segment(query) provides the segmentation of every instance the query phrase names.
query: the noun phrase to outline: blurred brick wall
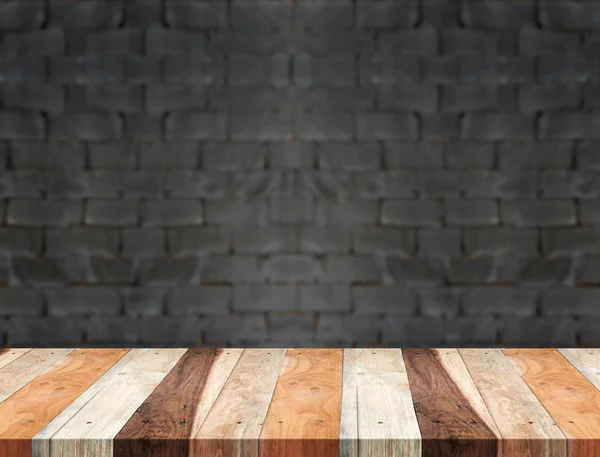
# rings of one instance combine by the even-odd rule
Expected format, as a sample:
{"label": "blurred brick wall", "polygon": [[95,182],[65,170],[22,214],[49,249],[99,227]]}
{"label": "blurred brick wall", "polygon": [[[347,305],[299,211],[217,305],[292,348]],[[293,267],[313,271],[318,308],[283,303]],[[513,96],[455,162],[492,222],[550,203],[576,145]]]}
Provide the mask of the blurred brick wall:
{"label": "blurred brick wall", "polygon": [[376,346],[442,346],[446,345],[563,346],[600,344],[600,2],[535,0],[296,0],[154,0],[2,0],[0,6],[0,343],[6,346]]}

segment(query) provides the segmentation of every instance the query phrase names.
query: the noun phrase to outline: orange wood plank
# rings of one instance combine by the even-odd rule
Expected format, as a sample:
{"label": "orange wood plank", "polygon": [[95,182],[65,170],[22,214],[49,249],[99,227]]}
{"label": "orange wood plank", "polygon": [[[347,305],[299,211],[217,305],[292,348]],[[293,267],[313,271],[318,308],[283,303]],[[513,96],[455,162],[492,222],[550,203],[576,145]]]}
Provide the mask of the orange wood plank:
{"label": "orange wood plank", "polygon": [[88,388],[122,357],[127,353],[129,349],[80,349],[69,353],[63,361],[50,370],[37,377],[0,404],[0,457],[30,457],[32,453],[31,440],[35,435]]}
{"label": "orange wood plank", "polygon": [[288,349],[270,406],[259,439],[259,457],[339,457],[339,440],[341,413],[343,361],[343,349]]}
{"label": "orange wood plank", "polygon": [[579,371],[555,349],[503,349],[532,391],[564,433],[568,440],[567,445],[567,452],[569,457],[600,457],[600,391]]}

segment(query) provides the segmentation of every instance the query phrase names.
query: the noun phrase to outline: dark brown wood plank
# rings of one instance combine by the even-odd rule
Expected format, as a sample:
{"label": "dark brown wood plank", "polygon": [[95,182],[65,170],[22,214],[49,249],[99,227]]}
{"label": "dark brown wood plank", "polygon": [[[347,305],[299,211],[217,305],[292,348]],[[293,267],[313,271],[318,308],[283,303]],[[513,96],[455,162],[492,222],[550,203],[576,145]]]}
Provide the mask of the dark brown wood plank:
{"label": "dark brown wood plank", "polygon": [[178,457],[188,456],[190,449],[190,438],[196,434],[203,420],[241,354],[242,349],[189,349],[120,431],[114,439],[114,457]]}
{"label": "dark brown wood plank", "polygon": [[[464,393],[458,384],[473,383],[472,378],[460,379],[466,369],[462,370],[455,360],[445,362],[440,350],[432,349],[402,349],[416,414],[422,437],[422,457],[495,457],[499,455],[498,432],[492,429],[481,407],[482,402],[475,401]],[[448,371],[452,367],[452,374]]]}

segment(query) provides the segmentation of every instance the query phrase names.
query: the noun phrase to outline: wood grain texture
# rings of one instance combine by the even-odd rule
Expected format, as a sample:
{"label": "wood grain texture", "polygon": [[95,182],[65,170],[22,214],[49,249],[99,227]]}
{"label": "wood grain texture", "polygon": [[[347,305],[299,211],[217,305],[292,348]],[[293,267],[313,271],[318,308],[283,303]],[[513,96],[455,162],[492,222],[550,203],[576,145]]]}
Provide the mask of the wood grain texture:
{"label": "wood grain texture", "polygon": [[113,457],[113,439],[143,402],[169,372],[186,351],[186,349],[141,349],[134,360],[121,369],[117,375],[108,381],[104,387],[69,420],[50,440],[50,457]]}
{"label": "wood grain texture", "polygon": [[0,368],[2,368],[20,357],[31,350],[31,348],[25,348],[15,349],[8,348],[0,350]]}
{"label": "wood grain texture", "polygon": [[414,409],[401,349],[351,349],[358,353],[356,359],[356,395],[358,406],[358,457],[374,456],[391,457],[399,456],[421,457],[421,436],[418,422]]}
{"label": "wood grain texture", "polygon": [[32,349],[0,369],[0,402],[4,401],[18,390],[46,371],[66,357],[74,349]]}
{"label": "wood grain texture", "polygon": [[403,349],[403,354],[415,409],[422,437],[422,457],[492,457],[501,455],[500,435],[458,352],[454,349]]}
{"label": "wood grain texture", "polygon": [[500,349],[473,349],[458,349],[489,411],[502,436],[502,444],[504,456],[541,457],[566,457],[566,438],[521,377],[512,364]]}
{"label": "wood grain texture", "polygon": [[121,349],[88,349],[86,350],[75,350],[57,365],[36,378],[0,404],[0,415],[3,419],[0,423],[0,457],[32,457],[32,438],[49,422],[71,403],[124,355],[128,351]]}
{"label": "wood grain texture", "polygon": [[567,449],[569,457],[600,457],[600,391],[566,359],[556,349],[503,349],[532,391],[554,420],[568,439]]}
{"label": "wood grain texture", "polygon": [[159,457],[188,456],[190,451],[190,440],[197,432],[242,353],[243,349],[190,349],[181,358],[169,373],[143,403],[116,436],[114,442],[114,457]]}
{"label": "wood grain texture", "polygon": [[125,367],[142,353],[142,349],[131,349],[91,386],[78,397],[38,433],[32,438],[32,457],[50,457],[50,440],[71,418],[112,380],[119,376]]}
{"label": "wood grain texture", "polygon": [[339,439],[341,406],[343,349],[288,349],[260,437],[259,452],[260,457],[339,457]]}
{"label": "wood grain texture", "polygon": [[591,382],[596,388],[600,390],[600,349],[594,349],[590,348],[584,349],[577,349],[571,348],[569,349],[557,349],[567,360]]}
{"label": "wood grain texture", "polygon": [[191,443],[190,456],[196,457],[215,456],[240,457],[259,457],[259,437],[285,357],[286,349],[272,348],[274,349],[245,349],[239,361],[201,427]]}
{"label": "wood grain texture", "polygon": [[358,367],[359,349],[344,349],[342,384],[342,400],[340,426],[340,457],[359,457],[359,438],[358,415]]}

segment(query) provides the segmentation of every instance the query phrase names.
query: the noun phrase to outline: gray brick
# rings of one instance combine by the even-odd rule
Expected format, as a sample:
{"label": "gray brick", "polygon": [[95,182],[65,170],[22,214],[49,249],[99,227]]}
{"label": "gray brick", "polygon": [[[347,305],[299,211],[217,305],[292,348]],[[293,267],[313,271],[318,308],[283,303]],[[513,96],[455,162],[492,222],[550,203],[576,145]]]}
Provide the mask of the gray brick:
{"label": "gray brick", "polygon": [[581,141],[576,144],[575,149],[575,154],[577,166],[580,169],[595,171],[600,170],[600,143],[591,141]]}
{"label": "gray brick", "polygon": [[117,111],[125,113],[134,113],[143,111],[143,99],[144,97],[143,88],[138,86],[108,85],[85,86],[85,103],[86,109],[96,111]]}
{"label": "gray brick", "polygon": [[302,252],[316,254],[339,253],[348,253],[350,250],[350,244],[351,240],[349,231],[343,228],[334,227],[301,226],[298,230],[298,249]]}
{"label": "gray brick", "polygon": [[539,10],[540,23],[546,28],[570,30],[579,30],[593,28],[600,28],[600,21],[598,17],[600,14],[600,6],[593,2],[585,2],[551,1],[545,0],[540,3]]}
{"label": "gray brick", "polygon": [[389,141],[384,143],[384,158],[385,168],[413,168],[417,169],[426,168],[442,168],[444,163],[444,146],[441,142],[425,141],[412,142],[406,141]]}
{"label": "gray brick", "polygon": [[167,345],[170,347],[195,347],[201,342],[201,333],[207,324],[205,319],[201,319],[188,317],[161,317],[148,317],[140,319],[139,324],[139,341],[146,347],[155,347]]}
{"label": "gray brick", "polygon": [[542,114],[538,121],[538,134],[540,139],[596,139],[600,138],[600,115],[594,112],[586,112],[564,111],[562,112],[551,112]]}
{"label": "gray brick", "polygon": [[149,257],[140,260],[140,284],[152,286],[178,286],[186,284],[198,284],[202,278],[202,269],[203,265],[198,258],[194,257],[171,258],[157,257]]}
{"label": "gray brick", "polygon": [[435,27],[424,25],[419,28],[405,31],[390,31],[392,32],[383,31],[379,33],[377,41],[378,47],[377,55],[389,57],[401,54],[411,54],[427,56],[435,56],[438,52],[438,33]]}
{"label": "gray brick", "polygon": [[468,342],[469,347],[478,347],[484,345],[491,345],[496,344],[497,338],[497,320],[492,318],[468,317],[459,317],[459,318],[448,320],[445,324],[444,332],[446,344],[465,346],[463,345]]}
{"label": "gray brick", "polygon": [[[379,57],[364,57],[360,60],[359,67],[359,78],[361,85],[377,84],[418,84],[420,81],[421,71],[421,62],[418,56],[410,55],[391,58]],[[444,64],[443,67],[427,68],[426,66],[423,71],[426,75],[428,70],[431,76],[427,82],[435,83],[439,79],[444,80],[453,69]]]}
{"label": "gray brick", "polygon": [[231,225],[235,226],[240,225],[262,225],[266,224],[268,213],[268,207],[266,201],[262,200],[256,200],[251,202],[247,202],[234,200],[223,200],[219,201],[207,201],[205,204],[205,216],[206,220],[209,224],[226,225]]}
{"label": "gray brick", "polygon": [[126,197],[159,198],[163,198],[167,183],[167,174],[163,172],[135,171],[127,171],[120,174],[123,192]]}
{"label": "gray brick", "polygon": [[579,84],[597,82],[598,78],[598,60],[589,58],[552,56],[543,56],[538,58],[537,67],[537,79],[539,83],[546,84],[554,84],[558,83],[571,84]]}
{"label": "gray brick", "polygon": [[534,59],[527,57],[486,57],[464,56],[461,61],[461,68],[460,79],[463,84],[521,84],[533,81],[534,73]]}
{"label": "gray brick", "polygon": [[538,174],[534,171],[520,171],[516,173],[510,170],[495,171],[485,170],[469,170],[461,173],[461,187],[464,192],[464,197],[469,198],[503,198],[507,199],[522,198],[535,198],[537,192],[539,188],[539,181]]}
{"label": "gray brick", "polygon": [[442,317],[440,316],[455,317],[459,311],[462,289],[457,287],[446,287],[442,288],[434,287],[416,288],[419,305],[420,313],[425,316]]}
{"label": "gray brick", "polygon": [[471,226],[476,226],[495,225],[499,224],[499,213],[497,203],[493,200],[446,200],[446,222],[448,225]]}
{"label": "gray brick", "polygon": [[[292,196],[297,194],[294,193],[297,189],[293,174],[280,172],[264,171],[241,171],[231,175],[231,179],[230,186],[226,193],[236,199],[245,200],[253,200],[267,197],[271,195],[279,195]],[[216,180],[217,184],[220,181]]]}
{"label": "gray brick", "polygon": [[401,229],[389,227],[365,227],[354,232],[353,237],[353,251],[360,254],[368,253],[381,254],[381,255],[392,254],[409,257],[414,254],[416,241],[414,231],[409,229]]}
{"label": "gray brick", "polygon": [[110,140],[119,139],[122,135],[122,121],[117,115],[94,113],[81,113],[79,114],[63,114],[52,117],[50,121],[50,132],[52,140],[69,140],[73,139],[93,141]]}
{"label": "gray brick", "polygon": [[4,54],[10,57],[29,56],[61,56],[65,50],[65,37],[62,28],[50,27],[40,30],[36,30],[25,32],[9,32],[4,35],[4,39],[0,45],[0,51]]}
{"label": "gray brick", "polygon": [[203,271],[203,280],[209,282],[257,282],[264,279],[261,274],[261,266],[257,258],[252,256],[220,255],[212,255],[207,261]]}
{"label": "gray brick", "polygon": [[316,285],[302,285],[298,286],[299,294],[299,308],[303,311],[316,311],[335,312],[350,311],[350,288],[348,285],[334,284],[320,284]]}
{"label": "gray brick", "polygon": [[102,54],[142,54],[143,50],[144,35],[142,29],[132,28],[124,28],[122,29],[87,33],[85,37],[85,50],[87,55]]}
{"label": "gray brick", "polygon": [[137,202],[133,200],[89,200],[86,204],[84,222],[88,226],[119,226],[136,225],[138,221],[137,208]]}
{"label": "gray brick", "polygon": [[581,227],[582,228],[556,229],[550,229],[542,231],[542,240],[544,253],[550,256],[573,255],[595,255],[600,254],[600,237],[598,232],[594,229]]}
{"label": "gray brick", "polygon": [[479,316],[517,316],[521,317],[534,316],[536,313],[539,291],[533,288],[522,288],[489,286],[487,287],[475,287],[469,288],[464,291],[462,302],[462,309],[466,315]]}
{"label": "gray brick", "polygon": [[376,223],[378,219],[379,210],[377,202],[357,200],[333,201],[329,201],[320,199],[316,201],[316,220],[317,224],[330,226],[339,225],[372,224]]}
{"label": "gray brick", "polygon": [[248,55],[237,55],[232,57],[229,62],[229,84],[233,86],[250,86],[267,82],[275,86],[284,86],[289,85],[290,79],[289,69],[290,67],[290,56],[283,54],[276,54],[270,57],[263,57]]}
{"label": "gray brick", "polygon": [[312,30],[320,31],[324,29],[328,30],[335,29],[342,31],[354,25],[354,13],[352,8],[344,1],[316,1],[309,3],[302,3],[297,5],[293,14],[293,27],[302,29],[308,22]]}
{"label": "gray brick", "polygon": [[536,12],[534,5],[526,2],[491,0],[479,2],[473,2],[466,0],[462,0],[461,17],[463,22],[467,28],[486,29],[495,29],[518,28],[534,25],[535,14]]}
{"label": "gray brick", "polygon": [[418,188],[417,178],[414,172],[405,170],[388,170],[383,171],[373,171],[357,172],[354,176],[355,194],[361,198],[366,199],[375,199],[388,197],[395,198],[410,197],[415,196]]}
{"label": "gray brick", "polygon": [[133,287],[131,288],[125,288],[121,289],[122,297],[124,307],[125,317],[157,316],[162,315],[165,302],[166,290],[159,288],[147,288]]}
{"label": "gray brick", "polygon": [[267,112],[255,113],[233,112],[230,117],[230,136],[233,141],[275,141],[288,139],[293,135],[292,118],[289,112]]}
{"label": "gray brick", "polygon": [[75,287],[70,289],[56,288],[50,288],[44,289],[44,293],[47,303],[48,316],[56,317],[88,316],[107,315],[119,315],[121,308],[121,296],[118,290],[106,287]]}
{"label": "gray brick", "polygon": [[419,123],[417,118],[412,114],[370,113],[357,113],[357,136],[359,140],[387,140],[400,139],[417,140],[419,133]]}
{"label": "gray brick", "polygon": [[210,253],[228,253],[231,248],[231,238],[229,233],[211,228],[204,228],[170,229],[168,241],[170,254],[179,257],[185,256],[204,255]]}
{"label": "gray brick", "polygon": [[74,200],[10,200],[8,207],[8,213],[6,221],[8,225],[23,226],[63,227],[81,224],[83,216],[83,206],[82,202]]}
{"label": "gray brick", "polygon": [[114,345],[114,341],[120,341],[127,344],[134,345],[138,342],[140,321],[134,317],[99,317],[88,320],[85,325],[86,342],[95,346],[100,347],[104,344]]}
{"label": "gray brick", "polygon": [[444,322],[441,318],[433,317],[419,317],[389,316],[384,319],[385,323],[383,327],[382,337],[387,344],[407,346],[413,347],[425,345],[439,347],[444,338]]}
{"label": "gray brick", "polygon": [[435,86],[417,85],[385,85],[378,89],[377,98],[378,107],[384,110],[388,109],[401,110],[429,113],[435,113],[438,109],[438,100],[437,89]]}
{"label": "gray brick", "polygon": [[124,228],[122,234],[122,249],[124,257],[160,257],[166,255],[166,250],[167,240],[165,230],[157,228]]}
{"label": "gray brick", "polygon": [[103,56],[79,56],[57,57],[53,58],[50,62],[50,81],[54,83],[65,84],[83,85],[92,84],[119,84],[124,82],[124,63],[123,56],[115,55],[105,55]]}
{"label": "gray brick", "polygon": [[80,142],[64,141],[49,142],[13,141],[11,144],[11,163],[13,168],[33,168],[48,169],[57,168],[80,169],[84,168],[86,154],[84,145]]}
{"label": "gray brick", "polygon": [[459,194],[459,174],[452,171],[425,171],[421,170],[417,172],[418,186],[420,196],[424,198],[449,197],[457,197]]}
{"label": "gray brick", "polygon": [[177,316],[184,315],[228,314],[232,295],[230,287],[222,286],[208,286],[206,287],[183,287],[173,290],[169,295],[167,309],[169,315]]}
{"label": "gray brick", "polygon": [[577,220],[574,202],[567,200],[548,200],[544,201],[519,201],[503,202],[501,206],[501,217],[505,224],[517,226],[562,226],[575,225]]}
{"label": "gray brick", "polygon": [[211,84],[221,85],[223,80],[224,66],[223,60],[216,56],[192,54],[190,55],[167,55],[164,60],[164,79],[167,84],[177,85],[180,84],[190,84],[204,86]]}
{"label": "gray brick", "polygon": [[444,113],[440,114],[420,114],[421,124],[421,139],[425,140],[444,141],[459,139],[459,117],[455,114],[449,114]]}
{"label": "gray brick", "polygon": [[231,5],[230,14],[230,22],[233,28],[249,30],[264,29],[268,30],[273,28],[288,30],[291,28],[294,9],[292,5],[286,4],[267,2],[262,2],[258,3],[252,2],[240,2]]}
{"label": "gray brick", "polygon": [[415,291],[401,286],[354,286],[352,289],[354,308],[356,314],[371,314],[402,315],[408,316],[417,314],[417,297]]}
{"label": "gray brick", "polygon": [[288,285],[239,284],[233,288],[234,312],[259,312],[274,311],[278,312],[293,311],[298,308],[299,299],[299,293],[298,286]]}
{"label": "gray brick", "polygon": [[17,140],[27,139],[32,140],[37,140],[44,139],[46,135],[46,128],[44,119],[41,114],[17,111],[0,111],[0,139]]}
{"label": "gray brick", "polygon": [[320,279],[324,282],[370,283],[374,282],[378,283],[382,281],[382,268],[372,256],[362,255],[353,256],[331,255],[325,258],[323,266],[323,275]]}
{"label": "gray brick", "polygon": [[137,140],[142,141],[163,140],[163,126],[164,124],[162,116],[155,114],[151,114],[129,113],[130,114],[120,115],[123,117],[125,126],[124,137],[125,140]]}
{"label": "gray brick", "polygon": [[247,340],[266,339],[266,323],[264,315],[248,316],[228,316],[227,318],[217,317],[209,323],[204,331],[204,338],[205,343],[221,344],[225,342],[232,344],[240,344]]}
{"label": "gray brick", "polygon": [[355,175],[347,171],[323,170],[319,170],[311,171],[303,171],[299,173],[299,183],[304,194],[318,196],[330,200],[340,200],[357,196]]}
{"label": "gray brick", "polygon": [[575,55],[579,53],[581,49],[581,41],[578,33],[567,33],[548,30],[542,30],[528,27],[522,28],[519,32],[519,55],[524,56],[553,55]]}
{"label": "gray brick", "polygon": [[369,142],[365,143],[324,142],[320,144],[317,150],[318,156],[318,163],[320,168],[345,169],[355,170],[376,169],[381,168],[381,148],[378,144]]}
{"label": "gray brick", "polygon": [[123,2],[119,0],[115,1],[108,5],[105,2],[97,0],[91,0],[82,3],[72,2],[53,2],[50,6],[49,13],[50,23],[53,25],[59,25],[63,27],[99,28],[110,27],[117,27],[123,18]]}
{"label": "gray brick", "polygon": [[528,285],[548,287],[563,284],[572,284],[572,260],[566,257],[549,259],[541,258],[531,259],[524,264],[518,273],[519,281],[521,284]]}
{"label": "gray brick", "polygon": [[598,346],[599,336],[597,330],[598,326],[600,323],[598,318],[589,318],[579,322],[579,344],[586,346]]}
{"label": "gray brick", "polygon": [[42,83],[46,81],[47,72],[45,58],[36,56],[16,57],[5,57],[0,57],[0,82],[5,83]]}
{"label": "gray brick", "polygon": [[146,141],[138,143],[140,159],[140,166],[143,168],[197,168],[199,165],[200,150],[199,143],[194,141],[170,141],[164,142]]}
{"label": "gray brick", "polygon": [[465,246],[466,254],[470,257],[495,256],[507,256],[530,257],[538,255],[538,238],[537,231],[533,229],[516,229],[499,227],[497,228],[490,228],[470,229],[465,232]]}
{"label": "gray brick", "polygon": [[491,257],[469,258],[460,257],[456,258],[452,258],[448,264],[448,279],[451,285],[460,284],[480,284],[488,282],[493,278],[495,273],[494,268],[494,259]]}
{"label": "gray brick", "polygon": [[264,169],[266,153],[266,145],[252,142],[230,143],[223,143],[211,142],[204,145],[202,149],[202,164],[203,168],[208,169],[227,170],[236,171],[242,169]]}
{"label": "gray brick", "polygon": [[429,0],[421,4],[421,21],[425,24],[432,24],[436,26],[444,25],[445,26],[459,26],[460,10],[461,4],[458,2],[449,3],[443,0]]}
{"label": "gray brick", "polygon": [[397,2],[389,0],[385,0],[374,3],[370,2],[359,2],[357,5],[356,15],[357,27],[364,28],[387,28],[406,29],[414,27],[418,20],[418,2],[411,0]]}
{"label": "gray brick", "polygon": [[280,255],[267,258],[262,266],[262,277],[269,282],[313,282],[322,276],[322,267],[318,261],[313,256],[297,255]]}
{"label": "gray brick", "polygon": [[576,328],[575,322],[571,319],[534,317],[527,318],[511,317],[505,317],[498,322],[498,327],[500,338],[500,343],[506,345],[512,345],[516,344],[520,347],[570,347],[575,344]]}
{"label": "gray brick", "polygon": [[46,230],[46,255],[53,257],[64,257],[74,254],[113,256],[117,254],[119,241],[118,232],[114,230],[94,228],[71,228],[67,229],[59,228]]}
{"label": "gray brick", "polygon": [[600,225],[600,200],[592,200],[590,201],[584,201],[580,202],[580,220],[582,225]]}
{"label": "gray brick", "polygon": [[317,339],[334,340],[343,342],[348,346],[359,341],[376,341],[381,331],[383,323],[380,317],[374,316],[350,316],[339,313],[323,313],[319,318],[317,332]]}
{"label": "gray brick", "polygon": [[577,197],[583,199],[591,199],[600,197],[600,182],[598,173],[591,171],[550,170],[539,172],[539,179],[540,193],[543,198],[568,198]]}
{"label": "gray brick", "polygon": [[164,29],[162,23],[160,27],[154,26],[146,28],[146,37],[145,48],[147,51],[147,55],[154,57],[162,56],[172,54],[179,54],[188,55],[200,58],[207,56],[208,47],[207,38],[204,32],[192,32],[170,29]]}
{"label": "gray brick", "polygon": [[227,130],[226,118],[223,114],[213,113],[185,112],[184,113],[176,112],[168,115],[166,119],[165,129],[167,139],[198,140],[222,140],[226,139],[226,128]]}
{"label": "gray brick", "polygon": [[384,276],[387,283],[397,283],[409,286],[430,286],[441,285],[444,278],[444,269],[440,259],[432,258],[417,258],[407,259],[395,256],[389,256],[384,259],[384,267],[385,271]]}
{"label": "gray brick", "polygon": [[135,281],[135,265],[131,259],[118,258],[101,256],[74,255],[62,260],[61,265],[65,272],[65,276],[73,283],[84,283],[102,285],[133,285]]}
{"label": "gray brick", "polygon": [[171,197],[194,197],[198,198],[203,197],[209,199],[220,199],[225,197],[231,185],[232,180],[229,174],[221,172],[199,172],[191,170],[178,170],[169,172],[167,177],[166,188]]}
{"label": "gray brick", "polygon": [[3,95],[5,107],[10,109],[34,111],[42,111],[54,113],[63,111],[65,106],[64,88],[53,85],[31,84],[3,84]]}
{"label": "gray brick", "polygon": [[465,114],[463,118],[461,128],[463,138],[467,139],[482,140],[528,140],[533,139],[534,127],[533,117],[523,114],[516,114],[484,112],[473,114]]}
{"label": "gray brick", "polygon": [[495,156],[495,149],[494,145],[487,142],[467,141],[452,141],[444,144],[443,151],[445,160],[447,167],[451,169],[486,168],[493,168]]}
{"label": "gray brick", "polygon": [[441,53],[445,55],[451,55],[455,54],[460,55],[469,56],[469,59],[478,56],[484,56],[489,57],[507,54],[512,54],[512,48],[514,44],[513,34],[499,31],[483,31],[455,28],[444,28],[440,31]]}
{"label": "gray brick", "polygon": [[383,202],[381,222],[386,225],[412,226],[427,227],[436,227],[441,225],[443,214],[443,207],[438,201],[432,200],[419,200],[415,201],[405,200],[386,200]]}
{"label": "gray brick", "polygon": [[271,313],[268,317],[268,336],[271,341],[281,341],[290,342],[290,346],[295,346],[295,341],[307,341],[314,342],[316,335],[315,320],[313,316],[308,315],[304,316],[286,315]]}
{"label": "gray brick", "polygon": [[444,56],[442,57],[430,57],[423,59],[422,70],[423,83],[446,85],[453,85],[458,83],[459,79],[461,60],[455,56]]}
{"label": "gray brick", "polygon": [[[225,111],[230,111],[244,113],[252,113],[268,111],[276,111],[283,104],[288,103],[292,100],[296,101],[298,99],[297,92],[301,90],[296,88],[290,89],[279,87],[274,87],[264,84],[258,85],[230,87],[221,87],[211,86],[208,90],[208,103],[210,110]],[[307,98],[303,101],[307,104]]]}
{"label": "gray brick", "polygon": [[24,1],[6,1],[0,4],[0,29],[5,30],[31,29],[40,27],[45,18],[45,8],[43,2],[39,1]]}
{"label": "gray brick", "polygon": [[502,169],[520,170],[524,168],[538,169],[561,168],[569,168],[572,161],[573,151],[573,147],[572,143],[555,141],[551,142],[545,142],[503,142],[499,144],[497,149],[499,168]]}
{"label": "gray brick", "polygon": [[452,257],[461,255],[461,233],[459,229],[453,228],[426,228],[418,230],[418,255],[426,257]]}
{"label": "gray brick", "polygon": [[[51,286],[64,286],[67,282],[65,271],[55,259],[22,257],[12,257],[10,261],[11,286],[16,285]],[[3,273],[0,273],[1,278]]]}
{"label": "gray brick", "polygon": [[457,113],[465,111],[499,110],[504,111],[509,110],[514,107],[514,89],[509,86],[500,87],[477,85],[462,85],[460,86],[443,86],[441,94],[441,110],[450,113]]}
{"label": "gray brick", "polygon": [[284,168],[284,169],[307,168],[313,168],[315,164],[316,149],[314,143],[306,141],[292,142],[275,141],[270,143],[268,151],[268,163],[270,168],[275,169]]}
{"label": "gray brick", "polygon": [[163,226],[174,226],[197,225],[203,223],[203,204],[198,200],[156,200],[152,201],[146,201],[141,204],[140,213],[142,225],[150,227]]}
{"label": "gray brick", "polygon": [[217,3],[213,2],[196,2],[187,0],[183,1],[178,0],[169,2],[165,6],[165,15],[167,24],[172,28],[179,29],[194,29],[221,28],[226,26],[227,16],[227,11],[226,4],[221,2]]}
{"label": "gray brick", "polygon": [[125,62],[125,79],[128,84],[136,85],[141,84],[150,84],[158,82],[161,77],[160,73],[161,67],[161,62],[160,58],[151,56],[144,56],[128,55],[127,59]]}
{"label": "gray brick", "polygon": [[600,257],[596,256],[592,257],[584,257],[578,260],[580,261],[573,264],[574,282],[575,284],[584,286],[597,285],[600,283]]}
{"label": "gray brick", "polygon": [[247,228],[236,230],[233,236],[234,250],[237,253],[246,253],[267,254],[283,252],[291,252],[295,251],[297,242],[297,234],[295,229],[287,227],[279,227],[271,226],[258,229],[249,229]]}
{"label": "gray brick", "polygon": [[109,198],[116,198],[122,186],[120,176],[118,173],[110,171],[89,171],[75,172],[68,170],[56,170],[46,172],[46,183],[49,196],[59,198],[77,198],[86,197]]}
{"label": "gray brick", "polygon": [[10,346],[15,347],[45,347],[49,348],[62,347],[66,347],[74,345],[80,345],[83,343],[85,323],[83,319],[73,318],[47,317],[17,317],[12,319],[8,327],[8,341]]}
{"label": "gray brick", "polygon": [[0,228],[0,254],[10,256],[14,255],[19,256],[37,256],[41,254],[42,244],[42,234],[41,230],[34,230],[11,228]]}
{"label": "gray brick", "polygon": [[40,197],[46,188],[46,182],[42,173],[32,170],[20,170],[18,171],[8,170],[0,174],[0,195],[3,197]]}
{"label": "gray brick", "polygon": [[[119,141],[109,141],[105,142],[95,142],[88,145],[89,151],[89,160],[91,168],[108,169],[131,169],[136,168],[138,161],[138,150],[142,148],[138,143],[131,141],[117,142]],[[80,168],[83,168],[83,163],[85,156],[82,144],[74,143],[81,148],[70,147],[73,151],[72,155],[78,153],[76,163],[81,162]]]}
{"label": "gray brick", "polygon": [[0,316],[5,316],[9,317],[18,316],[41,316],[43,312],[43,297],[39,290],[33,288],[19,287],[13,287],[11,288],[2,288],[0,291]]}
{"label": "gray brick", "polygon": [[583,100],[584,108],[589,110],[590,109],[597,109],[600,105],[600,88],[596,85],[585,85],[582,90],[583,94]]}
{"label": "gray brick", "polygon": [[[311,112],[300,112],[296,114],[294,121],[295,130],[299,139],[310,141],[323,141],[352,140],[355,135],[355,118],[353,114],[341,112],[313,111]],[[274,139],[283,139],[281,136]],[[269,138],[259,138],[263,140]]]}
{"label": "gray brick", "polygon": [[300,197],[291,197],[274,195],[269,198],[269,219],[272,223],[285,224],[292,224],[307,223],[313,221],[314,204],[312,198]]}

